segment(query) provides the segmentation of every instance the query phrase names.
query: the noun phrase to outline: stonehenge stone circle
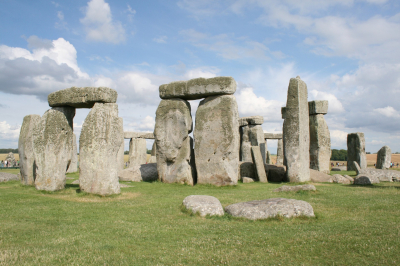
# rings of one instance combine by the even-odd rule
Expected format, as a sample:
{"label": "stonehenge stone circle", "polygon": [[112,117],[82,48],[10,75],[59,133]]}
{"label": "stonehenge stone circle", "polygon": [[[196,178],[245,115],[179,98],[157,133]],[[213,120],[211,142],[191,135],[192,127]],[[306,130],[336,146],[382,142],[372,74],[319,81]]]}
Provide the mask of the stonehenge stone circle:
{"label": "stonehenge stone circle", "polygon": [[310,173],[309,168],[310,164],[309,151],[310,146],[309,137],[309,114],[307,96],[307,86],[305,82],[300,79],[300,77],[290,79],[288,90],[287,102],[285,110],[283,129],[284,159],[287,169],[287,179],[291,182],[305,182],[310,180]]}
{"label": "stonehenge stone circle", "polygon": [[327,113],[328,107],[328,101],[310,101],[309,104],[309,119],[310,141],[310,168],[328,174],[330,173],[330,161],[331,153],[330,132],[327,125],[323,115]]}
{"label": "stonehenge stone circle", "polygon": [[363,169],[367,168],[366,154],[365,149],[365,142],[364,133],[359,132],[355,133],[351,133],[347,135],[347,171],[356,171],[353,161],[357,162],[361,169]]}
{"label": "stonehenge stone circle", "polygon": [[178,81],[167,84],[161,85],[159,88],[159,95],[161,99],[165,99],[178,98],[186,100],[193,100],[205,98],[210,96],[221,95],[227,95],[234,94],[236,90],[236,84],[235,80],[231,77],[215,77],[210,79],[200,78],[192,79],[188,81]]}
{"label": "stonehenge stone circle", "polygon": [[35,187],[39,190],[56,191],[64,188],[66,183],[66,170],[71,161],[73,146],[73,132],[72,121],[75,114],[75,108],[71,107],[55,107],[45,112],[39,122],[35,127],[33,131],[33,146],[35,165],[36,169],[34,170],[36,174],[35,183]]}
{"label": "stonehenge stone circle", "polygon": [[82,88],[73,87],[61,90],[48,94],[48,102],[51,107],[64,106],[69,106],[77,108],[92,108],[95,103],[116,103],[118,93],[112,89],[104,87],[86,87]]}
{"label": "stonehenge stone circle", "polygon": [[239,133],[238,114],[238,107],[234,95],[209,96],[200,102],[199,106],[196,113],[196,126],[194,131],[195,147],[195,161],[197,172],[197,181],[201,184],[228,185],[236,185],[238,180],[238,171],[240,139]]}
{"label": "stonehenge stone circle", "polygon": [[132,138],[130,139],[129,148],[129,163],[130,167],[134,165],[139,165],[144,164],[146,163],[147,155],[146,139],[142,138]]}
{"label": "stonehenge stone circle", "polygon": [[378,152],[377,154],[376,169],[388,169],[390,168],[391,158],[391,151],[390,147],[386,146],[383,146]]}
{"label": "stonehenge stone circle", "polygon": [[72,145],[73,147],[71,157],[71,161],[68,167],[67,172],[68,173],[73,173],[78,171],[78,162],[77,147],[77,143],[76,136],[77,135],[73,134],[73,141]]}
{"label": "stonehenge stone circle", "polygon": [[102,195],[120,194],[120,189],[118,175],[119,166],[118,165],[118,152],[121,146],[123,139],[123,126],[122,121],[118,116],[118,105],[114,103],[95,103],[92,109],[87,116],[83,124],[80,139],[80,189],[85,192]]}
{"label": "stonehenge stone circle", "polygon": [[190,185],[194,185],[195,181],[193,177],[193,171],[190,163],[191,157],[191,143],[190,138],[188,135],[192,130],[193,124],[191,114],[190,105],[186,100],[180,99],[169,99],[165,100],[161,100],[156,112],[156,121],[154,133],[157,151],[156,156],[159,180],[166,183],[185,183]]}
{"label": "stonehenge stone circle", "polygon": [[20,167],[21,183],[25,185],[34,185],[35,171],[34,163],[33,140],[33,132],[34,128],[39,122],[41,117],[38,115],[28,115],[24,117],[20,132],[18,144],[18,151],[19,155]]}

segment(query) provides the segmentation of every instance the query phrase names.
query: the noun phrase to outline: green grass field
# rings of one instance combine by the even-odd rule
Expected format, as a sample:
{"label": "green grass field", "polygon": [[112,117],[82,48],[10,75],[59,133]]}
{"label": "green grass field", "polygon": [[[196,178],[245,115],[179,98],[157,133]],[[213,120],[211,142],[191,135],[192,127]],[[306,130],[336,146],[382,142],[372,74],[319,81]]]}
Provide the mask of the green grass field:
{"label": "green grass field", "polygon": [[[260,183],[240,184],[234,187],[191,186],[158,183],[125,183],[133,187],[123,188],[119,196],[103,197],[81,193],[78,185],[70,185],[79,174],[69,174],[67,189],[53,193],[37,191],[32,187],[21,186],[19,182],[0,183],[0,265],[396,265],[400,263],[400,183],[384,183],[365,187],[336,184],[315,184],[317,192],[293,192],[275,193],[271,191],[283,184],[264,184]],[[185,197],[192,194],[216,196],[224,206],[238,202],[278,197],[291,198],[308,201],[313,207],[317,218],[274,219],[255,221],[236,219],[226,216],[215,218],[204,218],[181,211],[181,203]]]}

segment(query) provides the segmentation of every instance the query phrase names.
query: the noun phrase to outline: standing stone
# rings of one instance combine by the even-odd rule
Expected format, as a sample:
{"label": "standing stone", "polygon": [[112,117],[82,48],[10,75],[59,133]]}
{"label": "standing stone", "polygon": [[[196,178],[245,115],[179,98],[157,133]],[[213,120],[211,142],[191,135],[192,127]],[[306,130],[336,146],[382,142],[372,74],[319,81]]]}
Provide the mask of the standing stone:
{"label": "standing stone", "polygon": [[71,157],[71,162],[68,167],[67,173],[73,173],[78,171],[78,164],[77,147],[76,136],[77,135],[73,134],[73,144],[72,142],[73,147]]}
{"label": "standing stone", "polygon": [[80,189],[88,193],[98,194],[102,196],[121,193],[118,179],[118,171],[119,169],[117,156],[123,140],[123,124],[118,115],[118,105],[113,103],[96,103],[84,121],[80,137]]}
{"label": "standing stone", "polygon": [[129,165],[131,166],[145,164],[146,162],[147,156],[147,152],[146,139],[142,138],[132,138],[130,139],[129,148]]}
{"label": "standing stone", "polygon": [[14,154],[11,152],[6,156],[5,160],[9,163],[10,167],[12,167],[16,166],[16,160]]}
{"label": "standing stone", "polygon": [[75,108],[71,107],[55,107],[45,112],[34,129],[33,136],[33,146],[36,169],[35,187],[39,190],[56,191],[64,188],[66,183],[66,177],[65,175],[67,168],[71,161],[73,146],[73,118],[75,115]]}
{"label": "standing stone", "polygon": [[194,133],[195,145],[195,154],[198,183],[203,184],[226,185],[236,185],[238,180],[238,171],[240,138],[238,128],[238,109],[235,97],[231,95],[224,95],[209,97],[201,101],[196,114],[196,125]]}
{"label": "standing stone", "polygon": [[190,164],[191,156],[191,151],[190,138],[188,135],[192,130],[192,120],[190,108],[190,104],[186,100],[178,99],[169,99],[167,100],[161,100],[156,112],[156,121],[154,133],[157,150],[156,157],[159,180],[166,183],[185,183],[190,185],[194,185],[194,181],[192,171]]}
{"label": "standing stone", "polygon": [[[124,136],[124,132],[121,132],[121,143],[120,148],[119,148],[117,157],[118,163],[118,172],[120,172],[124,170],[124,164],[125,166],[124,159],[125,143]],[[123,118],[119,117],[121,125],[122,123],[123,125]]]}
{"label": "standing stone", "polygon": [[283,141],[282,139],[278,139],[277,148],[277,160],[276,165],[283,165]]}
{"label": "standing stone", "polygon": [[388,169],[390,168],[391,158],[391,151],[390,147],[386,146],[383,146],[378,152],[377,154],[376,169]]}
{"label": "standing stone", "polygon": [[348,134],[347,139],[347,171],[354,171],[356,170],[354,166],[353,161],[357,162],[361,169],[363,169],[367,168],[366,154],[365,149],[365,142],[364,133],[356,132],[358,133],[352,133]]}
{"label": "standing stone", "polygon": [[266,158],[267,156],[266,160],[266,164],[272,164],[272,160],[271,155],[269,151],[266,152]]}
{"label": "standing stone", "polygon": [[19,140],[18,145],[18,151],[19,155],[20,167],[21,183],[25,185],[34,185],[35,171],[34,163],[33,140],[33,132],[34,128],[39,122],[41,117],[38,115],[28,115],[24,117],[20,132]]}
{"label": "standing stone", "polygon": [[309,152],[310,145],[309,138],[309,114],[307,96],[307,86],[305,82],[300,79],[300,77],[290,79],[288,90],[287,102],[285,110],[283,129],[284,156],[287,169],[287,179],[291,182],[305,182],[310,180],[310,174],[309,167],[310,163]]}
{"label": "standing stone", "polygon": [[266,173],[260,150],[261,149],[257,146],[253,146],[251,149],[254,163],[255,169],[255,171],[257,175],[257,179],[261,182],[266,183],[268,182]]}
{"label": "standing stone", "polygon": [[330,173],[330,159],[331,155],[330,142],[330,134],[329,129],[326,122],[324,118],[324,114],[326,114],[328,109],[328,101],[310,101],[309,104],[309,110],[310,118],[309,116],[310,139],[310,168],[328,174]]}
{"label": "standing stone", "polygon": [[266,161],[266,143],[264,137],[264,133],[261,125],[249,125],[247,126],[242,126],[241,129],[242,140],[241,147],[241,155],[242,161],[251,161],[251,147],[254,146],[259,146],[261,151],[262,157],[264,164]]}
{"label": "standing stone", "polygon": [[157,162],[156,157],[156,153],[157,149],[156,147],[156,143],[155,140],[152,146],[151,155],[151,156],[149,160],[149,163],[155,163]]}

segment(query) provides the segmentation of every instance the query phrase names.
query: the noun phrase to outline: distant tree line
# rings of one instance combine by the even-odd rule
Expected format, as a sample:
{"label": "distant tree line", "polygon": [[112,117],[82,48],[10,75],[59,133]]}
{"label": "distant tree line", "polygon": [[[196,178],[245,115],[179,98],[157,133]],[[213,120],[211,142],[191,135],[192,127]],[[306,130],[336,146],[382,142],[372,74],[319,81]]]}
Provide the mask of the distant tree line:
{"label": "distant tree line", "polygon": [[332,149],[331,160],[334,161],[347,161],[347,150],[341,149],[342,150]]}
{"label": "distant tree line", "polygon": [[13,149],[9,148],[7,149],[0,149],[0,153],[10,153],[10,152],[14,153],[18,153],[18,149]]}

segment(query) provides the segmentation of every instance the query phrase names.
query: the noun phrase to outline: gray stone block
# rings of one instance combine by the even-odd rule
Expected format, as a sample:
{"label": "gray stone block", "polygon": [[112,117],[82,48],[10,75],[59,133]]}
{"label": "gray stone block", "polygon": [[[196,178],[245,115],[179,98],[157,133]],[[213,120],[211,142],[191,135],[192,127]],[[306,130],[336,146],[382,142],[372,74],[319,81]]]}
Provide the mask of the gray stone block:
{"label": "gray stone block", "polygon": [[238,122],[239,124],[239,126],[256,125],[262,125],[264,123],[264,119],[263,116],[249,116],[251,117],[247,117],[239,118]]}
{"label": "gray stone block", "polygon": [[213,216],[215,215],[220,216],[224,215],[224,211],[220,202],[217,198],[211,196],[203,195],[192,195],[185,198],[182,203],[185,208],[192,211],[194,213],[198,213],[203,217],[207,215]]}
{"label": "gray stone block", "polygon": [[124,133],[124,137],[125,139],[138,138],[149,139],[153,139],[155,138],[153,133],[145,132],[133,132],[125,131]]}
{"label": "gray stone block", "polygon": [[51,107],[65,106],[69,106],[77,108],[92,108],[95,103],[116,103],[118,95],[116,91],[110,88],[104,87],[86,87],[82,88],[74,87],[61,90],[48,94],[48,102]]}
{"label": "gray stone block", "polygon": [[358,133],[352,133],[348,134],[347,139],[347,171],[354,171],[356,170],[354,166],[353,161],[357,162],[361,169],[363,169],[367,168],[366,154],[365,149],[365,140],[364,133],[356,132]]}
{"label": "gray stone block", "polygon": [[330,165],[331,149],[330,132],[326,122],[322,114],[315,115],[311,115],[309,118],[310,142],[310,168],[328,174],[330,173]]}
{"label": "gray stone block", "polygon": [[317,101],[312,101],[308,102],[309,106],[309,115],[323,114],[327,114],[328,110],[328,101],[324,100],[315,100]]}
{"label": "gray stone block", "polygon": [[257,175],[256,179],[261,182],[265,183],[269,182],[268,181],[264,165],[261,154],[260,149],[258,146],[252,146],[251,149],[253,160],[255,168],[256,175]]}
{"label": "gray stone block", "polygon": [[377,154],[376,169],[386,169],[390,168],[391,158],[391,149],[387,146],[383,146],[378,152]]}
{"label": "gray stone block", "polygon": [[142,138],[132,138],[131,140],[130,138],[129,149],[129,163],[130,167],[137,165],[145,164],[147,159],[147,152],[146,139]]}

